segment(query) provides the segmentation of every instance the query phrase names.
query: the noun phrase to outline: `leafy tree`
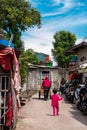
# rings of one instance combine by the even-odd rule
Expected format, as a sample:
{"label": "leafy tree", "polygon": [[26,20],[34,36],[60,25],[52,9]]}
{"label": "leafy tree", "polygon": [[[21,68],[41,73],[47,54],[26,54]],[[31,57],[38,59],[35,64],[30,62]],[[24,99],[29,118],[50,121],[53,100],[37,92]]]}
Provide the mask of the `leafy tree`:
{"label": "leafy tree", "polygon": [[71,58],[71,56],[65,56],[65,51],[71,47],[75,45],[76,37],[75,35],[67,31],[61,30],[63,31],[56,32],[54,36],[54,39],[52,53],[54,58],[58,65],[58,66],[62,67],[66,67],[68,64]]}
{"label": "leafy tree", "polygon": [[38,61],[35,58],[35,54],[25,51],[24,50],[24,44],[22,40],[21,39],[22,32],[26,31],[28,28],[33,27],[36,25],[39,28],[41,25],[41,17],[40,12],[36,10],[36,9],[32,7],[28,0],[0,0],[0,27],[5,33],[5,37],[6,39],[10,39],[10,38],[13,33],[13,42],[15,45],[16,50],[22,50],[22,53],[20,57],[20,62],[21,62],[20,66],[20,70],[22,82],[23,84],[25,81],[26,77],[27,63],[28,61],[32,63],[36,63]]}
{"label": "leafy tree", "polygon": [[[6,33],[7,38],[10,39],[11,35],[14,34],[14,36],[13,43],[17,45],[15,45],[18,49],[18,47],[22,46],[21,35],[22,32],[26,30],[28,29],[26,28],[33,27],[36,25],[39,27],[41,26],[41,17],[39,11],[38,12],[35,8],[31,7],[31,3],[30,5],[29,1],[23,0],[0,0],[0,28],[4,30]],[[21,41],[21,45],[20,43]]]}
{"label": "leafy tree", "polygon": [[27,49],[29,50],[23,51],[24,52],[20,55],[19,60],[21,65],[20,66],[21,80],[22,78],[21,83],[22,81],[22,85],[26,82],[27,72],[28,67],[28,63],[37,64],[38,64],[38,59],[36,57],[36,53],[31,49]]}

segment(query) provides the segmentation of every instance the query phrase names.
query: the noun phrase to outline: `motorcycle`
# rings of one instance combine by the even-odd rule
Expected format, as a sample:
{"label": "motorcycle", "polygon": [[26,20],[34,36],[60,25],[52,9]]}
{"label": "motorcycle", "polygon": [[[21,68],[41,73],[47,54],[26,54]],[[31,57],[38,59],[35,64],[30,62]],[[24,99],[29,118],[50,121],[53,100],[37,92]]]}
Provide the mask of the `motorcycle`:
{"label": "motorcycle", "polygon": [[80,88],[78,99],[76,101],[76,105],[77,107],[82,113],[87,114],[87,92],[85,88],[86,87],[81,87],[83,88]]}
{"label": "motorcycle", "polygon": [[68,103],[73,103],[74,101],[74,92],[73,85],[71,83],[69,84],[68,85],[65,92],[65,97],[66,101],[70,102]]}

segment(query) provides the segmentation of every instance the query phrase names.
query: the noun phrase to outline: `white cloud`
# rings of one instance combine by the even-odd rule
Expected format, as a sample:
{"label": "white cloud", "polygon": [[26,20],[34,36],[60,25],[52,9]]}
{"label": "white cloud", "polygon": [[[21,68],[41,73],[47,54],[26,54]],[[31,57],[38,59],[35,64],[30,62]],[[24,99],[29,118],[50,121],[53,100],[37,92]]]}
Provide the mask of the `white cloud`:
{"label": "white cloud", "polygon": [[25,49],[31,48],[35,51],[40,52],[47,54],[51,56],[52,42],[53,37],[53,33],[51,32],[50,31],[48,26],[49,25],[45,26],[40,29],[35,29],[37,28],[31,29],[32,30],[28,32],[27,30],[27,35],[23,36],[23,40],[25,44]]}
{"label": "white cloud", "polygon": [[76,45],[81,43],[83,40],[84,39],[77,39],[75,43]]}
{"label": "white cloud", "polygon": [[[83,15],[83,13],[77,14],[76,13],[73,17],[73,14],[68,15],[68,13],[66,17],[58,18],[59,19],[55,18],[54,18],[50,20],[47,19],[47,22],[45,19],[45,23],[42,24],[42,28],[38,29],[36,27],[34,28],[29,29],[25,34],[27,35],[23,35],[23,40],[25,45],[25,49],[31,48],[35,51],[44,53],[50,55],[50,56],[53,61],[52,53],[51,55],[51,50],[53,47],[52,43],[53,39],[53,35],[57,32],[56,31],[64,30],[68,30],[71,29],[72,31],[72,29],[81,25],[87,25],[87,14],[85,15],[86,11]],[[61,3],[61,2],[63,3],[63,7],[61,8],[57,8],[59,9],[55,12],[47,13],[43,14],[44,17],[51,16],[53,16],[59,14],[65,13],[74,7],[79,6],[77,7],[82,6],[84,6],[84,4],[79,2],[76,3],[74,0],[52,0],[53,2],[54,3],[50,6],[55,6]],[[32,1],[34,6],[38,6],[38,4],[41,4],[41,0],[40,1],[38,0],[30,0]],[[78,39],[76,42],[76,44],[80,43],[82,39]]]}
{"label": "white cloud", "polygon": [[52,29],[52,27],[55,28],[60,28],[58,29],[65,27],[65,28],[73,26],[71,27],[73,27],[86,24],[87,26],[87,16],[84,14],[80,14],[76,15],[72,16],[74,15],[68,15],[68,16],[57,19],[54,20],[49,23],[49,27],[50,25]]}
{"label": "white cloud", "polygon": [[82,38],[84,39],[80,38],[82,39],[77,39],[75,43],[76,45],[79,44],[84,41],[85,42],[87,42],[87,38]]}
{"label": "white cloud", "polygon": [[74,5],[75,4],[71,1],[73,0],[68,1],[68,0],[67,1],[65,0],[64,1],[60,0],[53,0],[54,2],[53,6],[54,5],[59,6],[60,3],[64,4],[63,5],[63,7],[59,8],[58,6],[58,9],[54,12],[42,14],[42,17],[45,17],[58,15],[66,12],[71,9]]}
{"label": "white cloud", "polygon": [[[74,7],[84,6],[84,3],[78,2],[77,0],[77,2],[73,0],[53,0],[54,4],[53,2],[53,5],[50,6],[58,6],[58,9],[54,12],[42,14],[42,18],[43,17],[53,16],[65,13],[68,11],[69,11]],[[59,8],[59,4],[61,4],[62,3],[63,5],[64,6]]]}
{"label": "white cloud", "polygon": [[[59,8],[54,11],[50,13],[46,13],[48,12],[43,13],[41,12],[42,17],[45,17],[54,16],[65,13],[71,10],[72,8],[76,7],[77,8],[83,6],[84,6],[86,5],[78,0],[74,1],[75,0],[48,0],[53,3],[48,3],[50,2],[46,3],[45,4],[45,0],[43,3],[43,0],[30,0],[31,5],[36,8],[41,5],[43,5],[44,7],[44,5],[48,7],[48,6],[52,7],[55,6],[53,7],[58,6],[58,7]],[[64,7],[59,7],[60,4],[64,5],[62,6]]]}
{"label": "white cloud", "polygon": [[36,8],[40,3],[39,0],[29,0],[29,2],[30,2],[32,6]]}
{"label": "white cloud", "polygon": [[81,16],[78,17],[78,19],[75,17],[70,16],[68,17],[63,19],[51,21],[51,22],[49,21],[43,25],[41,29],[34,28],[30,29],[25,33],[28,34],[23,36],[23,40],[25,44],[25,49],[31,48],[35,50],[34,51],[42,52],[50,55],[51,57],[51,50],[53,47],[52,43],[53,39],[53,35],[57,32],[56,31],[64,30],[63,29],[67,30],[66,29],[68,30],[68,26],[69,28],[72,27],[72,28],[81,24],[87,24],[87,19],[86,17],[82,19],[81,20]]}

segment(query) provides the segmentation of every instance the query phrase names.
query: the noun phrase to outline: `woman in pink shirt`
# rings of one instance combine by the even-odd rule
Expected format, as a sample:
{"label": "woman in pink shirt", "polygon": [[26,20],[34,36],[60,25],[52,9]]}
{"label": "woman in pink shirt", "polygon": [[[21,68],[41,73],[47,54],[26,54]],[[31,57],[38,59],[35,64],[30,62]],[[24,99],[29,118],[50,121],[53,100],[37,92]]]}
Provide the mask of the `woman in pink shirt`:
{"label": "woman in pink shirt", "polygon": [[59,114],[59,101],[63,99],[63,98],[58,95],[57,93],[57,89],[55,87],[53,90],[53,95],[51,97],[51,105],[53,109],[53,114],[54,116]]}
{"label": "woman in pink shirt", "polygon": [[51,82],[47,76],[46,76],[42,83],[42,85],[44,88],[44,97],[46,101],[48,99],[48,95],[50,90],[51,84]]}

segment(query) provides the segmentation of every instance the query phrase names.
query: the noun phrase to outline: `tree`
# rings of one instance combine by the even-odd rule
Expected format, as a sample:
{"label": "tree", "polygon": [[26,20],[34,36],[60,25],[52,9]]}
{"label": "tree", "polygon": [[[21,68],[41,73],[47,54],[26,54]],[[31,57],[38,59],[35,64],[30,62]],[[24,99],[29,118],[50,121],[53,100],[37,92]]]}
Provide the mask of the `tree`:
{"label": "tree", "polygon": [[38,12],[35,8],[31,7],[30,3],[28,1],[24,0],[0,0],[0,28],[4,30],[6,34],[6,37],[9,39],[13,33],[14,35],[13,43],[17,45],[14,45],[17,47],[21,47],[18,45],[21,41],[21,45],[22,45],[21,37],[21,33],[25,31],[26,30],[28,29],[26,28],[33,27],[36,25],[39,27],[41,26],[41,17],[39,11]]}
{"label": "tree", "polygon": [[61,30],[63,31],[56,32],[54,36],[54,39],[52,53],[54,58],[58,65],[58,66],[62,67],[66,67],[66,64],[67,66],[71,58],[71,56],[65,56],[65,51],[71,47],[75,45],[76,37],[75,35],[67,31]]}
{"label": "tree", "polygon": [[23,51],[19,58],[20,64],[20,70],[21,78],[22,86],[26,81],[27,73],[28,67],[28,63],[37,64],[38,64],[38,60],[36,56],[36,54],[32,49],[28,49],[25,51]]}

